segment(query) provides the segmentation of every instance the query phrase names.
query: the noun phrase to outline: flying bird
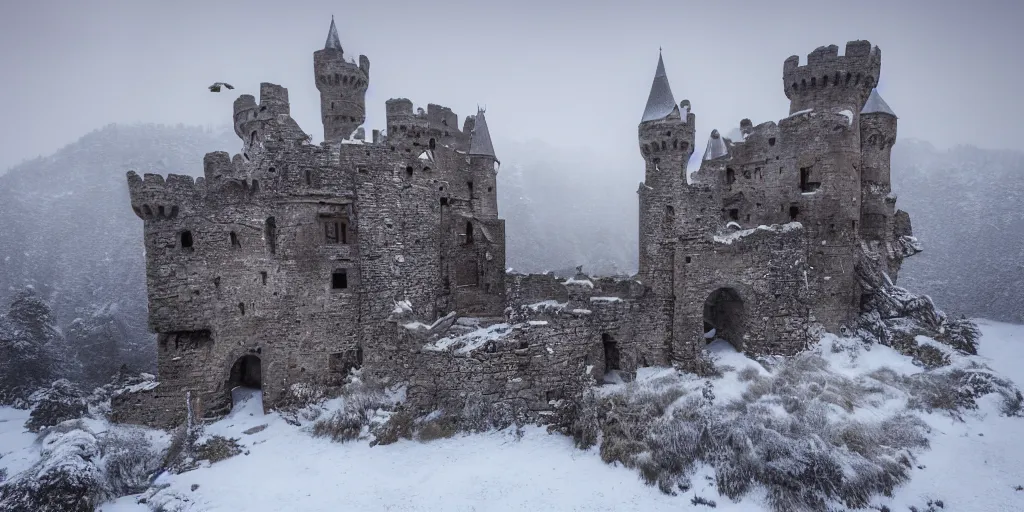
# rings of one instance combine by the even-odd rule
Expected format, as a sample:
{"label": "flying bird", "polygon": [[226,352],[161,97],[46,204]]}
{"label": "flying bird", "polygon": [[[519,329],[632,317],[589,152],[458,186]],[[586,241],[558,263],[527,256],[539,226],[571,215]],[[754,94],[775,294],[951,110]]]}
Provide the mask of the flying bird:
{"label": "flying bird", "polygon": [[224,82],[217,82],[212,85],[208,87],[211,92],[220,92],[222,87],[226,87],[228,89],[234,89],[233,86]]}

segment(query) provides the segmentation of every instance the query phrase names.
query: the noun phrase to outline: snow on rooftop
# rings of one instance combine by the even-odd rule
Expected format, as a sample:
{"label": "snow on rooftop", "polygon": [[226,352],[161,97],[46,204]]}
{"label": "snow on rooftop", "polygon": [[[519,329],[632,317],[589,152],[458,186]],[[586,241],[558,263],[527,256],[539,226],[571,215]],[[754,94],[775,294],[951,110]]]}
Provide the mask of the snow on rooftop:
{"label": "snow on rooftop", "polygon": [[848,121],[848,125],[852,126],[853,122],[853,113],[851,110],[845,109],[838,112],[838,113],[843,115],[847,117]]}
{"label": "snow on rooftop", "polygon": [[725,235],[718,235],[714,236],[714,242],[719,243],[730,244],[737,240],[753,234],[759,231],[766,231],[778,233],[784,233],[803,228],[802,224],[798,222],[792,222],[784,224],[762,225],[754,228],[733,232]]}
{"label": "snow on rooftop", "polygon": [[657,120],[663,119],[673,112],[677,107],[666,74],[662,57],[660,53],[655,75],[641,122]]}
{"label": "snow on rooftop", "polygon": [[401,314],[413,311],[411,303],[409,300],[403,300],[401,301],[396,301],[395,306],[392,312],[395,314]]}
{"label": "snow on rooftop", "polygon": [[588,279],[576,279],[575,277],[571,277],[562,283],[564,285],[570,285],[585,286],[590,288],[594,288],[594,284]]}
{"label": "snow on rooftop", "polygon": [[868,99],[861,111],[861,114],[884,113],[896,117],[896,115],[880,95],[877,91],[877,89],[872,89]]}
{"label": "snow on rooftop", "polygon": [[526,307],[534,311],[545,309],[562,309],[566,307],[569,303],[562,303],[555,300],[546,300],[527,305]]}
{"label": "snow on rooftop", "polygon": [[785,119],[793,118],[794,117],[811,113],[815,109],[811,108],[810,109],[806,109],[795,112],[786,117]]}
{"label": "snow on rooftop", "polygon": [[424,345],[423,350],[428,351],[452,351],[458,354],[465,354],[483,346],[488,342],[499,340],[503,338],[513,331],[512,327],[506,323],[500,323],[479,329],[457,336],[443,338],[433,342]]}

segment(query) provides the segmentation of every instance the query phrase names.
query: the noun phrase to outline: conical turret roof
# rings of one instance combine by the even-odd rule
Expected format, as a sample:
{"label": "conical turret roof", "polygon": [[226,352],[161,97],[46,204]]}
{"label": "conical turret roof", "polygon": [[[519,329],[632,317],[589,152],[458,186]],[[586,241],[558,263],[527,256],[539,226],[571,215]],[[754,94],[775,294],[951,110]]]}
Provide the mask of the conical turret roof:
{"label": "conical turret roof", "polygon": [[658,64],[646,106],[642,118],[642,122],[662,119],[666,117],[677,107],[667,77],[661,53],[659,52]]}
{"label": "conical turret roof", "polygon": [[332,18],[327,39],[325,45],[325,49],[330,49],[343,50],[333,16]]}
{"label": "conical turret roof", "polygon": [[880,95],[877,91],[878,90],[873,88],[868,99],[860,113],[862,114],[883,113],[896,117],[896,115]]}
{"label": "conical turret roof", "polygon": [[485,111],[482,109],[478,109],[473,130],[472,129],[469,155],[474,156],[488,156],[497,160],[492,143],[485,117]]}
{"label": "conical turret roof", "polygon": [[711,133],[703,160],[712,160],[723,157],[728,155],[728,149],[724,140],[720,135],[717,129],[714,129]]}

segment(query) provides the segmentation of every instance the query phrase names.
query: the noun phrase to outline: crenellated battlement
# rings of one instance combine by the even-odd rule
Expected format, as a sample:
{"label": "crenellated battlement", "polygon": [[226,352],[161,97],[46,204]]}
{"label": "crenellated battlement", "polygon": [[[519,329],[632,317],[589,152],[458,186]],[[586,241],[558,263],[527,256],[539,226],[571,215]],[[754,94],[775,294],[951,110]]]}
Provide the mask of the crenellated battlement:
{"label": "crenellated battlement", "polygon": [[783,78],[785,94],[791,101],[791,113],[810,108],[837,107],[842,106],[859,112],[870,92],[877,85],[881,67],[881,52],[879,48],[864,40],[847,42],[844,56],[838,55],[838,45],[821,46],[808,55],[806,64],[801,66],[799,57],[795,55],[785,60],[783,68]]}
{"label": "crenellated battlement", "polygon": [[466,116],[464,126],[460,129],[458,123],[458,115],[449,108],[436,104],[428,104],[427,109],[415,108],[412,101],[406,98],[393,98],[386,102],[387,133],[390,140],[400,142],[410,141],[414,146],[430,146],[432,140],[434,145],[447,145],[461,151],[467,151],[476,119],[474,115]]}
{"label": "crenellated battlement", "polygon": [[695,115],[689,111],[689,101],[685,100],[671,113],[664,118],[640,122],[638,129],[639,140],[641,151],[645,159],[662,159],[672,155],[688,157],[693,151],[695,136]]}
{"label": "crenellated battlement", "polygon": [[204,178],[194,179],[189,175],[168,174],[166,178],[158,174],[147,173],[141,177],[134,171],[128,171],[127,177],[132,208],[136,215],[145,220],[159,220],[176,218],[180,212],[184,204],[190,204],[205,193],[205,182]]}

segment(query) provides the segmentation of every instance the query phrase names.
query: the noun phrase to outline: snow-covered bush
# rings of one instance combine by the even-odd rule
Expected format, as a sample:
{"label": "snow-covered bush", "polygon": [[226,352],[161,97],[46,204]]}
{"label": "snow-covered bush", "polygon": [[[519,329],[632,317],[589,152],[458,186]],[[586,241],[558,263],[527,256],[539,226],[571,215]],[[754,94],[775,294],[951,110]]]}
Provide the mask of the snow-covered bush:
{"label": "snow-covered bush", "polygon": [[85,395],[79,387],[64,378],[52,383],[50,387],[38,390],[29,397],[29,402],[34,405],[30,417],[25,426],[30,432],[38,432],[43,428],[57,425],[65,421],[83,417],[88,411]]}
{"label": "snow-covered bush", "polygon": [[122,496],[141,492],[149,486],[150,478],[161,466],[163,444],[154,443],[142,428],[118,425],[111,428],[99,436],[100,446],[102,454],[102,466],[110,492],[115,496]]}
{"label": "snow-covered bush", "polygon": [[13,511],[54,512],[91,512],[111,494],[99,463],[101,452],[98,439],[84,422],[77,420],[63,423],[44,432],[41,436],[41,460],[32,467],[0,486],[0,509]]}
{"label": "snow-covered bush", "polygon": [[[735,500],[755,490],[763,491],[769,505],[776,511],[821,510],[836,504],[854,508],[866,507],[875,495],[890,495],[895,487],[908,480],[915,452],[928,447],[927,425],[916,416],[893,407],[920,391],[891,371],[883,378],[850,375],[834,370],[826,354],[813,351],[767,364],[770,370],[753,366],[725,372],[724,378],[710,381],[675,372],[590,393],[579,405],[574,423],[566,427],[581,448],[598,445],[602,459],[637,469],[646,482],[672,494],[691,487],[690,478],[700,463],[714,468],[716,489],[724,496]],[[717,398],[714,383],[728,380],[727,397]],[[865,350],[859,341],[839,350]]]}
{"label": "snow-covered bush", "polygon": [[393,394],[389,393],[382,383],[370,378],[364,378],[359,370],[353,370],[341,391],[342,407],[327,417],[316,421],[313,425],[312,434],[318,437],[328,437],[337,442],[350,441],[370,434],[371,427],[379,427],[385,423],[398,402]]}
{"label": "snow-covered bush", "polygon": [[104,430],[94,429],[99,423],[76,419],[46,428],[39,434],[40,460],[33,466],[0,484],[0,510],[42,512],[53,511],[58,512],[92,511],[98,504],[115,497],[140,492],[148,486],[149,479],[160,464],[162,443],[156,442],[142,428],[110,425]]}

